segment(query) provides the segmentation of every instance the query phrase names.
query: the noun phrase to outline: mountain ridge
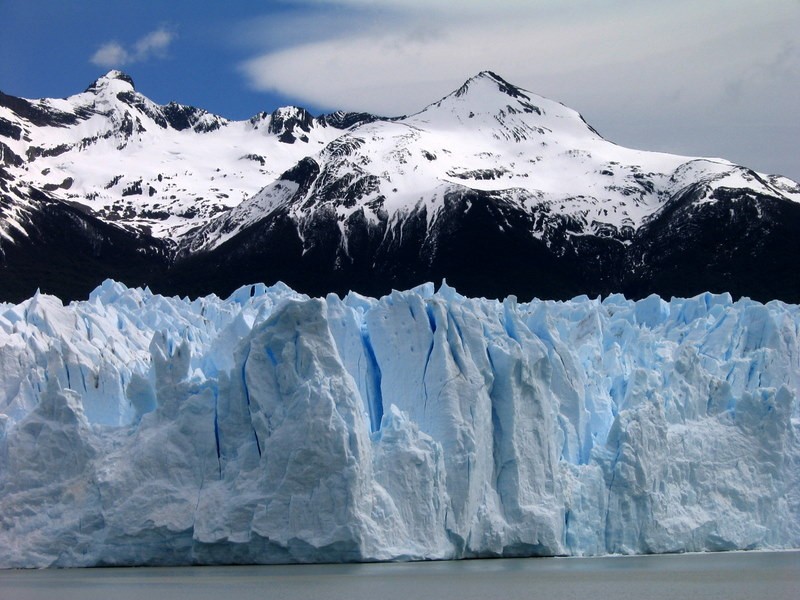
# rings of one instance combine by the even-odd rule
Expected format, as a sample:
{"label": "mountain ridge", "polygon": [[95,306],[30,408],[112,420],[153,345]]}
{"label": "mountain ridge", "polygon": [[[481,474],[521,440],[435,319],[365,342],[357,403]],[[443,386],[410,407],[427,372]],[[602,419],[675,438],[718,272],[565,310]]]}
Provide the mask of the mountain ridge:
{"label": "mountain ridge", "polygon": [[[363,113],[335,113],[315,117],[300,107],[285,107],[241,121],[230,121],[199,108],[177,104],[157,105],[135,90],[131,76],[113,70],[73,97],[32,101],[0,96],[0,248],[3,257],[0,280],[18,290],[50,285],[26,273],[10,256],[34,252],[52,258],[50,266],[88,261],[96,266],[84,283],[51,290],[68,298],[81,296],[112,273],[131,284],[177,294],[227,293],[246,283],[284,281],[301,291],[317,294],[354,290],[374,295],[444,277],[469,295],[567,298],[578,294],[692,294],[710,289],[762,299],[800,300],[800,285],[792,282],[787,258],[800,250],[791,233],[799,229],[800,185],[784,177],[757,173],[724,160],[681,156],[625,148],[604,139],[577,111],[513,85],[489,70],[477,74],[458,89],[411,115],[389,118]],[[135,278],[126,280],[125,270],[103,261],[101,245],[84,244],[87,251],[70,256],[68,248],[37,234],[37,220],[58,219],[59,211],[74,221],[82,214],[100,221],[81,225],[147,259]],[[764,282],[764,271],[783,279],[782,283]],[[691,247],[706,248],[701,257]]]}
{"label": "mountain ridge", "polygon": [[299,107],[284,107],[240,121],[232,121],[196,107],[174,103],[159,106],[135,90],[132,77],[114,69],[88,86],[84,92],[62,99],[28,100],[5,95],[0,98],[0,135],[10,132],[2,142],[9,153],[39,168],[37,173],[18,173],[19,178],[31,186],[60,188],[65,177],[72,177],[74,187],[58,196],[84,205],[103,220],[165,238],[178,237],[197,225],[197,219],[206,220],[237,204],[260,189],[260,177],[272,178],[308,153],[297,147],[308,144],[322,144],[335,137],[338,126],[350,126],[365,117],[345,113],[312,117]]}

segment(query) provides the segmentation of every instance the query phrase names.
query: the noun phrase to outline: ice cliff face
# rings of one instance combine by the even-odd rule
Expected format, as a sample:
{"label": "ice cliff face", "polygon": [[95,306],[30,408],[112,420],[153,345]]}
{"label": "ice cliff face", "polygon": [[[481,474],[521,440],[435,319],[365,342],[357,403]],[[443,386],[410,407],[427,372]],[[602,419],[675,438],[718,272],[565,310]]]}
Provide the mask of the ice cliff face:
{"label": "ice cliff face", "polygon": [[621,297],[521,304],[465,298],[444,285],[437,293],[431,284],[376,300],[356,295],[310,299],[283,286],[242,288],[226,300],[211,296],[191,302],[106,282],[86,301],[63,306],[57,298],[39,295],[19,305],[0,304],[0,565],[6,567],[131,564],[245,563],[445,558],[480,556],[666,552],[799,546],[800,542],[800,309],[794,305],[755,302],[710,294],[667,302],[655,296],[634,303]]}

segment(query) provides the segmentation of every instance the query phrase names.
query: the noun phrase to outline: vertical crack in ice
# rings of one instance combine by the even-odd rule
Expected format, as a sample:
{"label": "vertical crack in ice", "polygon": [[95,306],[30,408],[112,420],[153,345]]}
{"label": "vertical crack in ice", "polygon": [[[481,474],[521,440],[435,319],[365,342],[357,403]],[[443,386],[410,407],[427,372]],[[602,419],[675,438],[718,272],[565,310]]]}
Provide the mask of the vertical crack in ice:
{"label": "vertical crack in ice", "polygon": [[427,409],[429,395],[427,383],[427,378],[428,370],[435,343],[436,321],[430,301],[425,301],[425,309],[431,331],[431,342],[426,355],[422,378],[424,399],[423,408],[424,413]]}
{"label": "vertical crack in ice", "polygon": [[497,492],[500,502],[501,511],[505,512],[505,500],[502,487],[500,484],[501,475],[503,468],[502,450],[503,432],[499,414],[497,411],[495,399],[490,397],[491,402],[492,442],[492,454],[493,468],[492,485]]}
{"label": "vertical crack in ice", "polygon": [[88,390],[86,386],[86,374],[83,369],[83,365],[82,364],[78,370],[80,372],[81,376],[81,383],[83,386],[83,390],[84,392]]}
{"label": "vertical crack in ice", "polygon": [[221,457],[218,412],[218,405],[219,401],[218,390],[214,389],[214,431],[218,464],[219,478],[222,479]]}
{"label": "vertical crack in ice", "polygon": [[508,302],[504,302],[503,309],[504,307],[503,318],[503,326],[508,337],[518,343],[520,343],[520,339],[514,322],[513,321],[512,309],[509,307]]}
{"label": "vertical crack in ice", "polygon": [[611,552],[611,546],[610,542],[611,532],[609,526],[609,516],[611,511],[610,506],[612,495],[612,490],[615,482],[616,474],[616,467],[621,454],[622,448],[621,435],[617,441],[617,448],[610,469],[610,479],[607,490],[606,509],[604,523],[605,521],[605,540],[606,552]]}
{"label": "vertical crack in ice", "polygon": [[574,551],[569,543],[570,539],[570,535],[569,531],[570,523],[571,511],[568,507],[564,513],[564,543],[567,548]]}
{"label": "vertical crack in ice", "polygon": [[[295,372],[299,375],[302,371],[300,351],[299,332],[296,332],[292,343],[294,350],[295,366],[294,364]],[[299,328],[299,323],[297,325]]]}
{"label": "vertical crack in ice", "polygon": [[192,516],[192,526],[191,528],[193,532],[197,521],[197,517],[202,497],[202,492],[205,482],[205,471],[201,475],[201,479],[197,493],[197,498],[194,510]]}
{"label": "vertical crack in ice", "polygon": [[434,347],[434,340],[432,337],[430,345],[428,349],[423,370],[422,379],[424,400],[423,405],[423,412],[427,411],[428,398],[427,377],[428,369],[431,357]]}
{"label": "vertical crack in ice", "polygon": [[272,349],[267,347],[266,352],[268,357],[273,366],[277,366],[278,362],[276,358]]}
{"label": "vertical crack in ice", "polygon": [[250,347],[247,348],[247,353],[243,362],[241,372],[241,380],[248,410],[248,414],[259,456],[260,458],[262,456],[262,452],[260,443],[257,432],[254,425],[252,416],[250,396],[248,386],[247,384],[246,369],[250,354]]}
{"label": "vertical crack in ice", "polygon": [[450,340],[450,336],[447,337],[450,344],[451,354],[455,364],[459,371],[459,375],[463,376],[466,381],[467,378],[468,368],[465,362],[467,347],[460,327],[455,317],[449,307],[447,309],[447,320],[448,332],[455,331],[460,348],[454,346],[455,340]]}
{"label": "vertical crack in ice", "polygon": [[750,364],[747,377],[747,390],[752,391],[757,387],[753,385],[753,381],[756,374],[760,378],[760,373],[756,372],[756,363],[751,357]]}
{"label": "vertical crack in ice", "polygon": [[366,357],[368,362],[367,369],[367,374],[368,380],[366,390],[368,395],[367,402],[369,412],[371,431],[373,433],[379,431],[383,416],[383,404],[381,384],[382,378],[381,370],[374,351],[365,321],[361,323],[361,337]]}
{"label": "vertical crack in ice", "polygon": [[436,322],[435,317],[431,303],[426,301],[425,306],[426,314],[431,328],[431,332],[435,334],[436,330]]}

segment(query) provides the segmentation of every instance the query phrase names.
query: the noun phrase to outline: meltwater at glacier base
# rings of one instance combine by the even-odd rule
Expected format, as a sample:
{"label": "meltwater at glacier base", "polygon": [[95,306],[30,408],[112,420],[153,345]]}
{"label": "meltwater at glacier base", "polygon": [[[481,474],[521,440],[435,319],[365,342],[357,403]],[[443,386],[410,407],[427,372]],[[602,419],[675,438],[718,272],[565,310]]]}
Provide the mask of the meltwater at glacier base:
{"label": "meltwater at glacier base", "polygon": [[313,300],[284,286],[244,286],[226,300],[211,296],[194,300],[164,297],[107,280],[85,301],[64,305],[55,297],[39,294],[18,305],[0,304],[0,567],[209,564],[444,559],[465,557],[622,554],[798,547],[800,543],[800,307],[775,301],[765,304],[713,294],[667,301],[655,296],[634,302],[618,296],[562,302],[470,299],[444,284],[437,292],[432,284],[374,299],[352,294]]}

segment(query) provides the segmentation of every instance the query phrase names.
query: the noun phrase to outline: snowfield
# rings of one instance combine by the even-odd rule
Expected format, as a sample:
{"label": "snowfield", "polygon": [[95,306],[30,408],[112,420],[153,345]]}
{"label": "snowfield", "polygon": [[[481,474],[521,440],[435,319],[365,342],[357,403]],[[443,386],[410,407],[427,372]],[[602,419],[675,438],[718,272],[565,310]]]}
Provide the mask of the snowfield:
{"label": "snowfield", "polygon": [[432,559],[506,555],[586,555],[798,547],[800,543],[800,307],[777,302],[766,304],[709,294],[668,301],[652,296],[635,303],[620,296],[523,303],[467,298],[444,284],[437,292],[431,284],[376,299],[355,295],[311,299],[282,286],[245,286],[226,299],[210,296],[193,301],[163,297],[106,280],[86,301],[64,305],[56,298],[40,294],[18,305],[0,304],[0,567],[199,564]]}

